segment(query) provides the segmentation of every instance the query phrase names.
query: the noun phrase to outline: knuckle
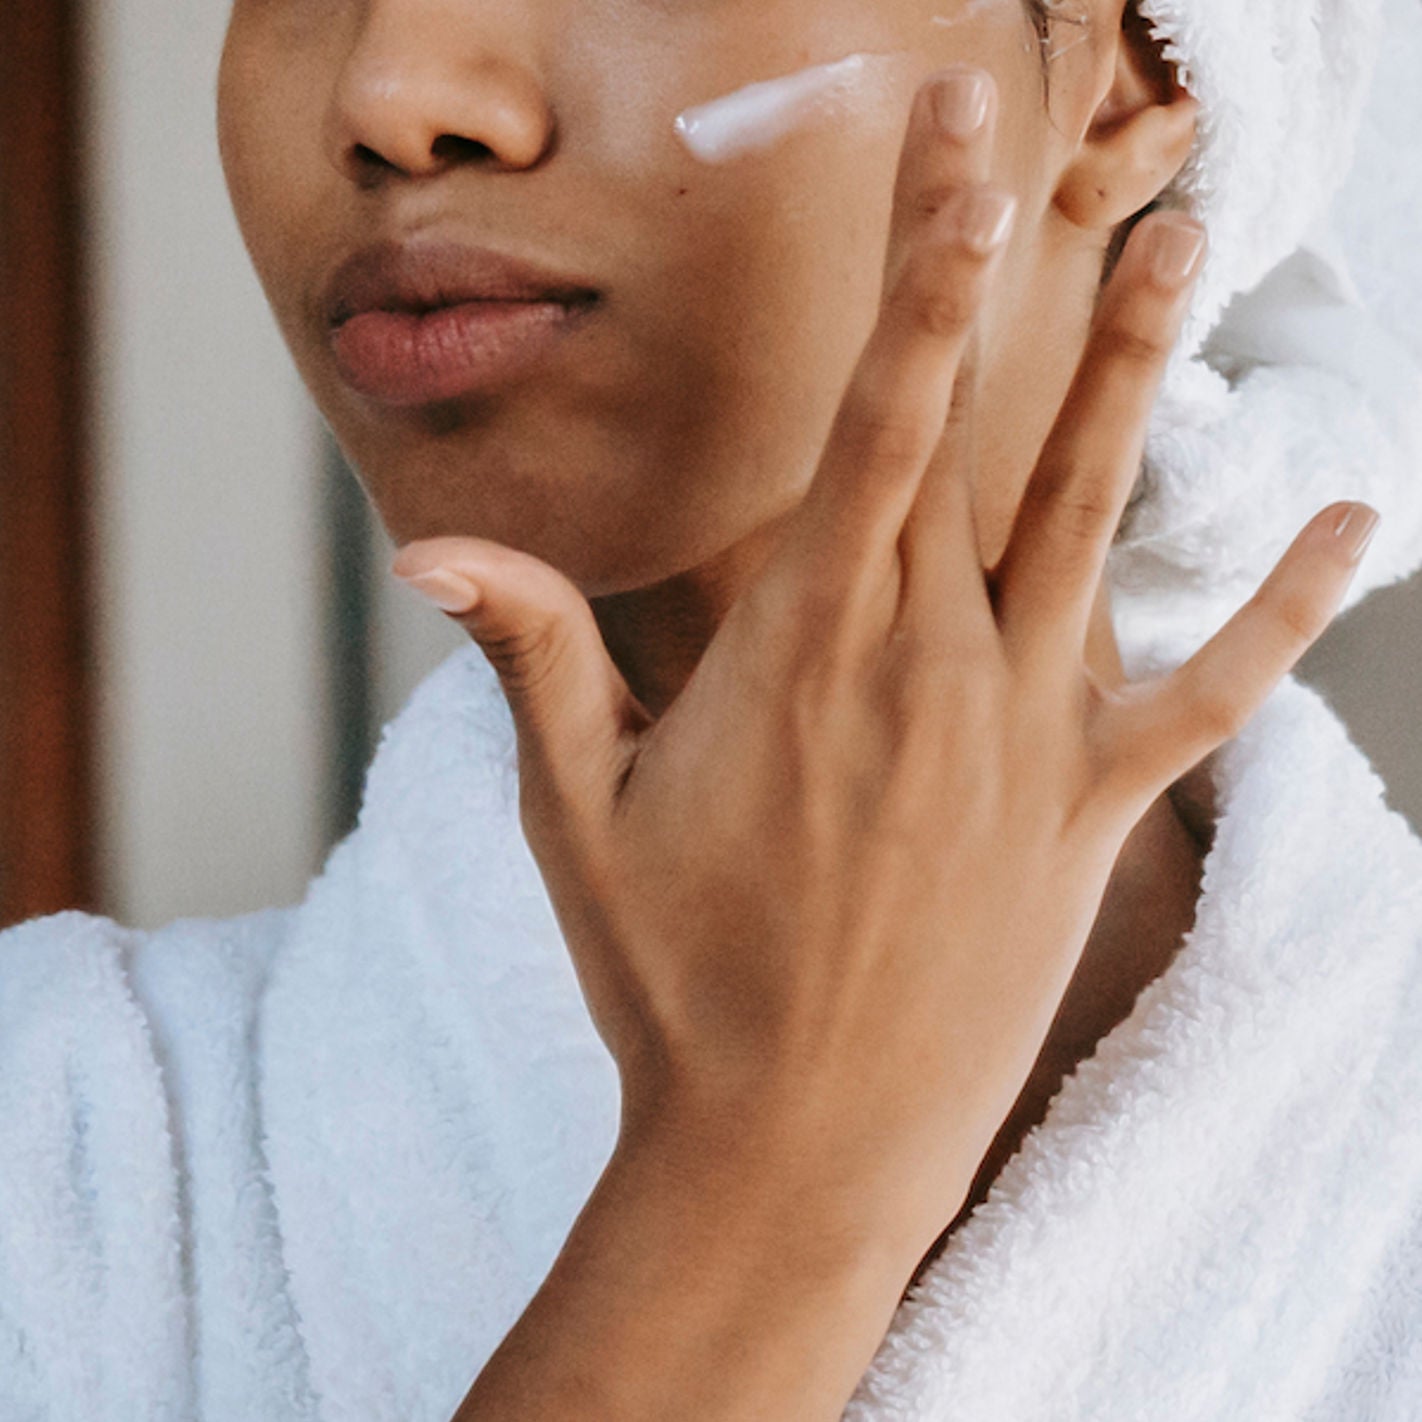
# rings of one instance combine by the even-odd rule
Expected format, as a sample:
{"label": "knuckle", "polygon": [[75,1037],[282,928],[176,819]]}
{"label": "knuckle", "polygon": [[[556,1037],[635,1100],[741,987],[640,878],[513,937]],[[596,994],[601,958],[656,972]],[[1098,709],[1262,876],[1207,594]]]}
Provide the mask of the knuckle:
{"label": "knuckle", "polygon": [[785,687],[811,698],[824,696],[829,689],[856,681],[862,650],[856,610],[858,591],[852,580],[825,580],[810,581],[790,594],[787,617],[779,619],[774,660]]}
{"label": "knuckle", "polygon": [[921,223],[930,223],[943,211],[951,206],[963,190],[960,185],[948,184],[936,184],[917,189],[910,202],[912,215]]}
{"label": "knuckle", "polygon": [[979,268],[987,264],[993,252],[1004,240],[1015,212],[1015,198],[1006,190],[983,183],[963,183],[947,188],[932,188],[925,191],[918,204],[922,229],[929,247],[941,247],[953,252],[955,259]]}
{"label": "knuckle", "polygon": [[967,280],[942,253],[930,253],[923,256],[896,286],[886,300],[886,310],[900,325],[938,337],[949,337],[961,332],[972,322],[978,307],[977,283]]}
{"label": "knuckle", "polygon": [[888,700],[896,715],[902,717],[904,734],[926,715],[937,730],[951,704],[954,724],[984,728],[994,724],[1000,714],[999,675],[1002,669],[995,640],[956,628],[946,617],[918,625],[906,621],[896,626],[881,651],[879,681],[887,688]]}
{"label": "knuckle", "polygon": [[922,701],[923,693],[934,691],[943,680],[950,664],[950,658],[945,647],[915,627],[901,624],[893,629],[882,650],[882,662],[887,681],[904,701],[911,705]]}
{"label": "knuckle", "polygon": [[1102,348],[1112,359],[1123,365],[1147,369],[1152,369],[1162,364],[1168,356],[1172,342],[1163,331],[1120,318],[1108,322],[1103,328],[1099,338]]}
{"label": "knuckle", "polygon": [[785,750],[796,764],[808,764],[818,760],[826,738],[825,726],[838,718],[837,708],[859,679],[856,673],[857,660],[843,638],[814,639],[812,645],[803,640],[797,644],[797,653],[781,685],[775,703],[779,709]]}
{"label": "knuckle", "polygon": [[567,639],[559,623],[552,619],[542,618],[519,627],[480,636],[480,645],[504,685],[511,690],[526,693],[537,688],[556,670],[566,649]]}
{"label": "knuckle", "polygon": [[879,397],[862,395],[848,400],[840,411],[841,435],[850,454],[858,463],[887,467],[893,469],[916,468],[929,454],[932,442],[921,421],[907,410]]}
{"label": "knuckle", "polygon": [[1103,529],[1111,524],[1115,515],[1114,503],[1102,480],[1089,478],[1058,495],[1055,513],[1069,533],[1073,533],[1084,539],[1095,539]]}
{"label": "knuckle", "polygon": [[1232,739],[1242,731],[1249,718],[1247,708],[1232,689],[1214,681],[1195,683],[1187,700],[1187,713],[1190,723],[1206,736],[1220,742]]}
{"label": "knuckle", "polygon": [[1116,502],[1111,485],[1110,471],[1087,467],[1050,480],[1044,484],[1038,496],[1043,512],[1063,535],[1078,542],[1094,542],[1117,518]]}
{"label": "knuckle", "polygon": [[1303,592],[1287,592],[1276,595],[1269,605],[1269,611],[1275,623],[1283,632],[1289,641],[1296,645],[1305,645],[1313,641],[1321,630],[1322,620],[1312,598]]}
{"label": "knuckle", "polygon": [[976,293],[969,285],[958,283],[939,283],[923,291],[915,306],[916,323],[919,329],[931,336],[939,338],[951,338],[961,333],[971,324],[977,309]]}

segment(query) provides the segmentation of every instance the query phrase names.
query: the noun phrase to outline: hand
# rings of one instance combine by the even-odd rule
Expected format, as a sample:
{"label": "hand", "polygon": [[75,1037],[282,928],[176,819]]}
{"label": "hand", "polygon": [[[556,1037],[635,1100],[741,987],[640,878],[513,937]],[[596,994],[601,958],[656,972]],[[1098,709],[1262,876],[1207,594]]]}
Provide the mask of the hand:
{"label": "hand", "polygon": [[1010,196],[987,185],[993,117],[967,142],[937,132],[927,84],[916,94],[898,174],[881,313],[846,390],[810,488],[761,574],[730,609],[679,697],[655,721],[624,684],[579,589],[541,560],[482,539],[447,537],[407,545],[392,570],[409,578],[443,567],[473,581],[480,599],[460,620],[497,667],[517,725],[523,820],[595,1022],[622,1074],[624,1149],[653,1141],[695,1170],[697,1160],[761,1171],[789,1210],[841,1200],[845,1219],[892,1232],[911,1265],[965,1198],[975,1169],[1027,1078],[1075,968],[1124,838],[1163,790],[1239,729],[1331,619],[1355,565],[1334,504],[1308,523],[1254,597],[1185,665],[1150,682],[1103,686],[1085,665],[1086,628],[1110,543],[1139,464],[1148,414],[1187,302],[1192,270],[1152,272],[1153,247],[1191,230],[1179,215],[1153,213],[1138,224],[1102,298],[1080,367],[1032,472],[1002,560],[985,572],[976,543],[960,369],[1003,245],[968,238],[972,221],[1010,217]]}

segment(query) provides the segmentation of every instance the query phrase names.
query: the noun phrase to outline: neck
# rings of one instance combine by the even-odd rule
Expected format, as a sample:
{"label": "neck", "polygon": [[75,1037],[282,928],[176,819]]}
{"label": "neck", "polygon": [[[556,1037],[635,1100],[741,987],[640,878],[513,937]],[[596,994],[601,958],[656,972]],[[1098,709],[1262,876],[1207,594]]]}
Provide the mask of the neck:
{"label": "neck", "polygon": [[765,524],[706,563],[652,585],[593,598],[590,605],[610,655],[632,691],[655,719],[660,717],[680,693],[733,602],[755,578],[778,539],[783,518]]}

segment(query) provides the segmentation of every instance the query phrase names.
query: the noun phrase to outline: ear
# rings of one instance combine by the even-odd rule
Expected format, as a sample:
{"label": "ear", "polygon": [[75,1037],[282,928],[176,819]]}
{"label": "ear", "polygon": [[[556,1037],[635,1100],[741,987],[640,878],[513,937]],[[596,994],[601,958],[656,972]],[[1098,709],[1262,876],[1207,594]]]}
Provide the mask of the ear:
{"label": "ear", "polygon": [[[1053,204],[1072,224],[1085,229],[1112,229],[1143,209],[1166,188],[1188,158],[1195,135],[1199,103],[1179,85],[1172,65],[1164,59],[1132,2],[1125,5],[1115,42],[1107,47],[1103,62],[1112,66],[1110,86],[1093,113],[1077,149],[1060,176]],[[1116,5],[1108,2],[1104,12],[1110,16]]]}

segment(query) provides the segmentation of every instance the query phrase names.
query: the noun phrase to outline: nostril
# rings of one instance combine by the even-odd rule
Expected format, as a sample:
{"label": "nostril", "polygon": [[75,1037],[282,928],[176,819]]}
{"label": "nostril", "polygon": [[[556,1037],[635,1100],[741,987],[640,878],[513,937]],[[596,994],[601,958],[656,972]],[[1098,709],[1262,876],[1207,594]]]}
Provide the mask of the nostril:
{"label": "nostril", "polygon": [[397,167],[377,151],[362,143],[356,143],[353,148],[353,156],[358,166],[363,169],[372,168],[392,168]]}
{"label": "nostril", "polygon": [[373,187],[395,178],[432,177],[445,170],[525,168],[535,166],[547,153],[554,127],[552,109],[536,77],[485,55],[479,83],[468,82],[468,55],[456,76],[444,75],[422,62],[418,71],[392,48],[389,52],[368,35],[340,78],[327,111],[328,152],[344,175],[361,187]]}
{"label": "nostril", "polygon": [[[474,160],[485,162],[493,156],[493,151],[488,144],[445,133],[436,139],[429,149],[429,162],[442,166]],[[355,143],[351,151],[355,167],[368,179],[382,172],[402,171],[404,166],[367,144]]]}
{"label": "nostril", "polygon": [[485,143],[455,134],[441,134],[432,145],[431,150],[433,157],[457,161],[475,159],[483,160],[492,155],[492,149]]}

